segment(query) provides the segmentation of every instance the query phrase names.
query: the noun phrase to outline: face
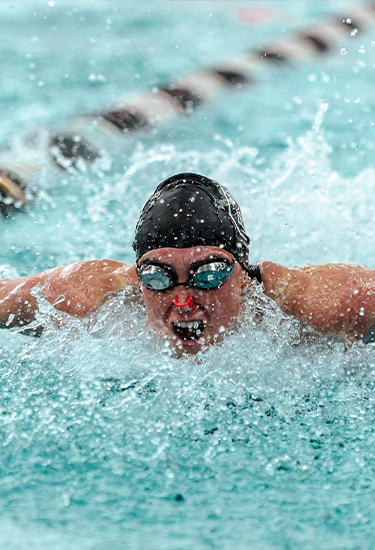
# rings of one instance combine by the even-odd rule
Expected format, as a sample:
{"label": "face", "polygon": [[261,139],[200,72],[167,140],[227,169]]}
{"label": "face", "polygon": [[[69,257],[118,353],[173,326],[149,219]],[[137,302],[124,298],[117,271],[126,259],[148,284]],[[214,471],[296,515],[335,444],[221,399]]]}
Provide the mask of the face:
{"label": "face", "polygon": [[[240,310],[242,289],[247,285],[248,277],[238,262],[234,262],[234,271],[221,287],[208,290],[200,289],[193,286],[181,285],[161,291],[150,290],[141,285],[149,324],[160,333],[168,338],[173,347],[181,353],[195,354],[205,345],[214,343],[220,339],[238,316]],[[174,248],[163,248],[147,252],[138,262],[139,267],[145,262],[165,266],[175,273],[177,283],[184,283],[188,281],[191,275],[191,270],[210,261],[221,261],[226,260],[231,262],[235,259],[232,254],[218,247],[208,246],[200,246],[182,249]]]}

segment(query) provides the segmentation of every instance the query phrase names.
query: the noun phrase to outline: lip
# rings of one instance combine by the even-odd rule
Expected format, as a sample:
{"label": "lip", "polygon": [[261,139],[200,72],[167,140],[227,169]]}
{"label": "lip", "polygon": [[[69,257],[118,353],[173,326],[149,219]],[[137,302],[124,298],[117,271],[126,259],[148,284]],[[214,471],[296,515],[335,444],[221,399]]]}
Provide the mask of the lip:
{"label": "lip", "polygon": [[188,347],[195,346],[202,337],[205,331],[206,323],[201,319],[192,319],[190,320],[175,320],[171,322],[171,328],[174,335],[179,342],[184,346]]}

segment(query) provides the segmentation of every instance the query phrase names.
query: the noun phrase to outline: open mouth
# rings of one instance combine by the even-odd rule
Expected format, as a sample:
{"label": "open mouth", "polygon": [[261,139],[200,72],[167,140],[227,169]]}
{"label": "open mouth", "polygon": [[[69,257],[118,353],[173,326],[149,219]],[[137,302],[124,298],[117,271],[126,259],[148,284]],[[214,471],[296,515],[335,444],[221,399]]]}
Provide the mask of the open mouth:
{"label": "open mouth", "polygon": [[195,320],[191,321],[174,321],[172,324],[172,330],[180,340],[187,341],[196,341],[200,338],[203,333],[205,325],[203,321],[199,320]]}

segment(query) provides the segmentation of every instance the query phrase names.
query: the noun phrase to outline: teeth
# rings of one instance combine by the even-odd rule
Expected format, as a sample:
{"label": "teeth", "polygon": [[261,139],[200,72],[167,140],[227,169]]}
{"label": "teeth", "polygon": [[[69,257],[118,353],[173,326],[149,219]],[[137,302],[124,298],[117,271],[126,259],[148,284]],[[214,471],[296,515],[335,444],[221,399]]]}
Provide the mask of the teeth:
{"label": "teeth", "polygon": [[185,321],[187,322],[182,321],[178,321],[174,323],[174,325],[179,327],[184,328],[191,330],[195,330],[199,328],[200,324],[200,322],[198,321]]}
{"label": "teeth", "polygon": [[204,322],[200,320],[184,321],[177,321],[177,320],[172,323],[174,330],[178,337],[185,341],[192,340],[198,340],[202,334],[204,329]]}

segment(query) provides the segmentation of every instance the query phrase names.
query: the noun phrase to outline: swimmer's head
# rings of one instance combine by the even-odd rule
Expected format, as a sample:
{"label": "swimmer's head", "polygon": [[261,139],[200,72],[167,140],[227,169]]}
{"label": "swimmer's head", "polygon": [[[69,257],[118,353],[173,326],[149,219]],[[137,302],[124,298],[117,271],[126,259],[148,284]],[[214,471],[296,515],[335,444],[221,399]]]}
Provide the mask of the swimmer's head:
{"label": "swimmer's head", "polygon": [[171,177],[160,184],[144,206],[137,224],[133,246],[138,260],[148,251],[161,248],[187,248],[199,246],[217,246],[231,253],[246,272],[249,266],[248,256],[250,240],[246,233],[241,213],[239,207],[227,189],[209,178],[194,173],[182,173]]}

